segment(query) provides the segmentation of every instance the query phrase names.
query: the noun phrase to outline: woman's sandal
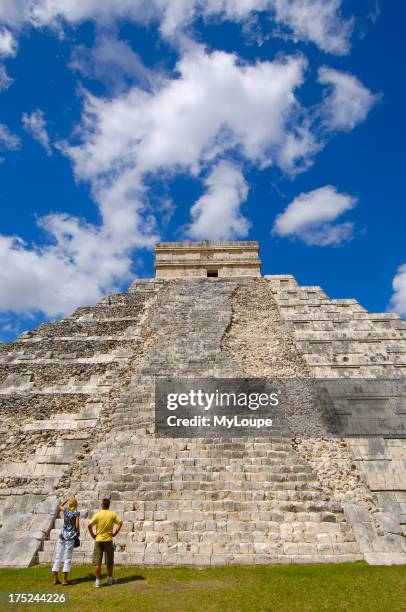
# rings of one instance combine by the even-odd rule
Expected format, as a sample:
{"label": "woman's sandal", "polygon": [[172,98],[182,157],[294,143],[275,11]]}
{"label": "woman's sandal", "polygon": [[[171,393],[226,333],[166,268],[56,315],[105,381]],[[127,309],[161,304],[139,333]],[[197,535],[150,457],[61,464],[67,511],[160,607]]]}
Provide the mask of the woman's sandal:
{"label": "woman's sandal", "polygon": [[62,584],[62,586],[67,586],[71,585],[71,582],[69,581],[63,581]]}
{"label": "woman's sandal", "polygon": [[62,583],[58,580],[54,580],[53,583],[54,586],[61,584]]}

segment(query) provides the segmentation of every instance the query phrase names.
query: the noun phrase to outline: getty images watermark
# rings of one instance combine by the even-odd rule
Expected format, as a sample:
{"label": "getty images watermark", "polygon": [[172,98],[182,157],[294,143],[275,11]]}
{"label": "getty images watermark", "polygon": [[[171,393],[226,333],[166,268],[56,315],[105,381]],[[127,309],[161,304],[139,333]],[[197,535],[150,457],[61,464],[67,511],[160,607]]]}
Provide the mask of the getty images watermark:
{"label": "getty images watermark", "polygon": [[263,435],[267,436],[278,435],[279,421],[277,412],[280,400],[278,391],[271,389],[267,381],[259,379],[172,379],[166,378],[156,380],[155,407],[155,432],[157,436],[174,437],[213,437],[255,435]]}
{"label": "getty images watermark", "polygon": [[265,427],[272,427],[273,421],[271,417],[244,416],[237,414],[230,416],[218,413],[218,410],[231,407],[239,409],[247,409],[251,411],[256,411],[260,408],[271,408],[279,405],[278,393],[254,392],[228,392],[217,389],[213,392],[208,392],[200,389],[191,389],[187,392],[175,393],[167,393],[166,407],[168,411],[175,411],[180,408],[189,407],[200,409],[206,412],[212,411],[214,415],[195,415],[191,417],[178,416],[174,414],[167,416],[166,420],[168,427],[179,427],[183,426],[190,427],[224,427],[228,429],[235,427],[249,427],[259,429]]}
{"label": "getty images watermark", "polygon": [[325,436],[367,437],[384,436],[406,437],[406,381],[391,379],[305,379],[211,378],[183,379],[157,378],[155,388],[155,435],[160,437],[195,438],[242,437],[246,436],[278,438],[282,437]]}

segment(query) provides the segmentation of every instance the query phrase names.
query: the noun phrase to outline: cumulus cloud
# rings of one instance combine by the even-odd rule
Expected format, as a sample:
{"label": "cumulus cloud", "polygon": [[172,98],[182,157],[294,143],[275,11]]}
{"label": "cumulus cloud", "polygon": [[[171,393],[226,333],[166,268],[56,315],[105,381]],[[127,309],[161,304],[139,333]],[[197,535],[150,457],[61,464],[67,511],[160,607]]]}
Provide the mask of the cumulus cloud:
{"label": "cumulus cloud", "polygon": [[[3,289],[0,298],[0,308],[5,311],[10,310],[21,313],[32,311],[41,311],[48,316],[58,315],[68,312],[81,303],[90,304],[94,302],[102,296],[104,291],[112,287],[111,278],[104,279],[96,272],[96,276],[88,269],[68,260],[62,252],[52,247],[38,251],[30,248],[18,239],[0,236],[0,259],[2,263],[0,274],[0,281]],[[125,257],[117,257],[117,262],[119,269],[125,262]],[[111,281],[103,284],[103,280]]]}
{"label": "cumulus cloud", "polygon": [[[186,231],[191,238],[228,238],[246,236],[250,224],[240,211],[249,190],[241,172],[245,162],[263,167],[273,165],[290,172],[309,163],[319,145],[307,112],[297,99],[297,91],[305,80],[306,62],[302,56],[279,57],[271,62],[243,63],[233,54],[217,51],[209,54],[203,47],[191,44],[179,60],[173,77],[151,79],[148,89],[135,85],[110,97],[97,97],[85,92],[82,119],[75,133],[75,144],[59,143],[59,148],[72,160],[76,179],[89,181],[102,221],[95,226],[61,214],[49,216],[40,221],[48,241],[40,248],[23,242],[17,237],[1,236],[1,257],[2,264],[0,309],[22,312],[40,310],[49,316],[68,311],[81,302],[92,302],[129,279],[134,249],[150,248],[159,238],[159,225],[167,216],[168,210],[151,206],[148,196],[149,180],[164,180],[180,172],[203,178],[205,193],[191,208],[191,222]],[[300,196],[283,214],[289,218],[298,205],[301,220],[287,226],[280,218],[275,226],[280,234],[300,236],[310,244],[336,244],[350,237],[352,224],[332,224],[332,220],[356,203],[354,199],[338,194],[331,186]],[[42,112],[38,110],[23,117],[24,126],[49,150],[50,145]],[[12,148],[17,148],[20,142],[3,126],[0,136]],[[304,214],[299,205],[301,197],[309,205],[316,214]],[[229,162],[230,152],[238,164]]]}
{"label": "cumulus cloud", "polygon": [[[305,168],[312,162],[315,154],[323,145],[321,136],[310,118],[310,114],[298,101],[297,92],[304,81],[307,64],[303,57],[297,55],[251,64],[240,62],[236,55],[219,51],[208,53],[203,47],[191,44],[184,53],[175,68],[176,78],[160,77],[155,80],[149,75],[149,89],[136,86],[112,98],[103,98],[86,94],[81,130],[82,142],[79,146],[64,148],[72,159],[79,177],[92,180],[97,176],[107,174],[114,177],[124,169],[137,168],[138,174],[155,171],[162,168],[175,170],[180,167],[197,173],[203,162],[208,163],[231,149],[238,150],[246,159],[261,166],[274,164],[289,172]],[[366,116],[374,96],[351,75],[326,69],[323,78],[327,79],[327,72],[357,82],[357,91],[370,101],[370,105],[358,103],[354,95],[346,106],[342,86],[338,83],[324,98],[319,111],[329,128],[348,130]]]}
{"label": "cumulus cloud", "polygon": [[13,80],[7,73],[5,66],[4,66],[0,64],[0,91],[4,91],[4,90],[8,89],[13,82]]}
{"label": "cumulus cloud", "polygon": [[352,21],[343,19],[340,15],[341,0],[333,0],[329,1],[321,0],[274,0],[274,6],[277,21],[289,27],[297,39],[313,42],[325,51],[341,55],[346,54],[349,50],[349,41],[352,29]]}
{"label": "cumulus cloud", "polygon": [[6,125],[0,123],[0,149],[13,151],[19,149],[21,143],[19,137],[13,134]]}
{"label": "cumulus cloud", "polygon": [[77,176],[91,180],[103,174],[115,177],[125,169],[136,168],[139,173],[156,171],[162,168],[174,170],[181,168],[197,172],[201,163],[206,163],[232,148],[239,150],[246,158],[261,165],[293,163],[308,153],[306,146],[286,158],[285,149],[289,146],[288,135],[299,138],[296,134],[301,125],[301,109],[294,92],[302,84],[306,64],[303,58],[296,56],[254,64],[241,64],[235,55],[222,52],[207,53],[200,47],[194,47],[179,60],[176,68],[177,78],[163,80],[151,93],[134,86],[129,92],[110,100],[87,95],[82,126],[82,145],[65,149],[74,162]]}
{"label": "cumulus cloud", "polygon": [[345,212],[353,208],[357,204],[357,199],[346,194],[338,193],[335,187],[328,185],[309,192],[300,194],[288,205],[284,212],[277,216],[272,232],[279,236],[299,239],[310,245],[326,246],[331,245],[337,245],[352,238],[353,226],[352,222],[332,223]]}
{"label": "cumulus cloud", "polygon": [[124,89],[130,84],[136,83],[140,86],[148,87],[153,77],[150,70],[145,66],[140,58],[126,41],[119,40],[110,35],[104,34],[98,34],[93,48],[89,48],[83,45],[77,46],[73,52],[70,67],[84,76],[102,81],[116,93]]}
{"label": "cumulus cloud", "polygon": [[36,0],[1,0],[0,5],[0,21],[11,27],[20,27],[24,21],[29,18],[29,14]]}
{"label": "cumulus cloud", "polygon": [[[240,210],[249,190],[243,176],[243,164],[250,163],[263,167],[274,165],[289,173],[306,168],[322,145],[309,113],[299,102],[298,93],[306,74],[307,62],[301,55],[279,56],[273,61],[244,63],[236,55],[219,51],[210,53],[181,34],[198,17],[243,21],[258,11],[266,12],[278,27],[304,41],[312,41],[326,51],[344,53],[348,48],[351,25],[340,16],[340,1],[329,0],[301,0],[152,0],[148,3],[137,0],[3,0],[0,5],[0,21],[16,31],[28,22],[36,26],[64,27],[64,23],[76,24],[87,19],[95,19],[99,27],[94,48],[77,47],[72,57],[72,67],[85,76],[99,79],[110,85],[109,96],[98,97],[85,92],[82,118],[74,135],[75,143],[59,143],[58,148],[72,160],[76,179],[89,182],[101,219],[97,226],[62,214],[50,215],[39,221],[47,239],[42,247],[23,242],[19,237],[0,236],[1,285],[0,310],[22,312],[43,311],[48,317],[67,312],[80,303],[91,303],[129,279],[134,250],[151,247],[159,238],[159,224],[173,211],[164,206],[159,210],[149,204],[147,184],[150,179],[164,180],[181,171],[202,179],[205,192],[191,208],[191,222],[186,231],[189,237],[208,239],[242,237],[249,231],[249,223]],[[128,44],[104,33],[112,31],[113,20],[127,18],[139,23],[159,22],[162,34],[180,42],[180,57],[172,77],[150,74]],[[23,125],[50,154],[51,145],[42,111],[36,110],[22,117]],[[313,223],[313,240],[318,230],[317,243],[337,243],[344,238],[346,224]],[[18,148],[20,140],[0,124],[0,139],[8,149]],[[335,94],[334,90],[323,99],[324,110]],[[227,161],[230,155],[239,163]],[[311,20],[303,17],[310,10]]]}
{"label": "cumulus cloud", "polygon": [[[311,153],[304,147],[293,151],[290,138],[300,138],[302,111],[294,92],[302,83],[306,64],[303,58],[296,56],[255,64],[241,64],[235,55],[222,52],[207,53],[202,47],[192,46],[175,67],[178,77],[161,79],[149,91],[136,87],[111,99],[95,97],[87,93],[79,137],[82,143],[74,146],[64,145],[63,151],[72,159],[77,178],[90,181],[103,217],[108,223],[114,222],[116,231],[130,231],[133,207],[138,201],[138,191],[144,189],[145,177],[169,177],[177,172],[187,172],[195,176],[208,171],[232,150],[238,155],[262,166],[274,164],[284,168],[293,167],[300,158]],[[226,227],[221,228],[222,233],[241,233],[247,230],[232,201],[231,195],[241,202],[242,183],[237,181],[236,170],[231,171],[232,165],[219,164],[206,182],[209,195],[193,209],[195,217],[190,230],[194,233],[208,231],[206,221],[212,213],[217,192],[220,188],[222,174],[234,180],[233,188],[228,188],[228,200],[223,202],[223,221]],[[131,237],[125,235],[122,244],[127,244]]]}
{"label": "cumulus cloud", "polygon": [[[130,277],[132,251],[138,248],[150,248],[158,239],[159,212],[150,208],[146,184],[149,176],[169,176],[180,170],[196,175],[209,173],[205,181],[206,193],[193,208],[190,233],[209,236],[209,225],[215,222],[221,235],[244,235],[249,224],[241,215],[239,209],[246,196],[247,188],[239,167],[218,158],[232,148],[238,155],[263,165],[280,162],[289,135],[301,119],[301,112],[294,93],[303,81],[305,62],[299,56],[251,65],[241,64],[234,55],[221,52],[209,54],[200,47],[194,47],[178,62],[177,77],[154,83],[150,92],[136,87],[111,99],[86,96],[84,111],[78,145],[61,147],[72,160],[77,178],[89,181],[101,215],[100,226],[89,226],[77,219],[60,215],[47,216],[41,222],[49,243],[39,249],[16,238],[3,236],[1,240],[2,288],[1,309],[25,312],[36,309],[52,315],[67,311],[79,302],[91,302]],[[32,130],[43,127],[43,115],[36,111],[25,118],[25,125]]]}
{"label": "cumulus cloud", "polygon": [[0,28],[0,57],[10,57],[15,55],[17,48],[17,44],[15,39],[12,33],[8,30],[4,28]]}
{"label": "cumulus cloud", "polygon": [[[91,304],[104,295],[115,291],[131,279],[132,255],[135,248],[151,248],[159,238],[155,230],[155,220],[148,214],[143,184],[137,184],[132,175],[130,182],[124,172],[107,190],[97,192],[101,221],[98,225],[89,224],[82,220],[63,214],[48,215],[38,221],[45,238],[43,246],[28,244],[16,236],[0,236],[0,287],[0,310],[20,313],[41,312],[48,316],[55,316],[67,313],[80,304]],[[50,144],[44,133],[43,116],[40,110],[22,118],[25,126],[49,150]],[[9,148],[18,146],[19,142],[5,127],[0,125],[0,139],[5,138]]]}
{"label": "cumulus cloud", "polygon": [[356,125],[365,120],[370,110],[380,97],[372,93],[353,75],[345,72],[341,72],[327,67],[322,67],[319,71],[319,82],[324,85],[328,85],[328,91],[325,96],[321,108],[321,115],[322,121],[325,127],[330,130],[352,130]]}
{"label": "cumulus cloud", "polygon": [[352,26],[352,22],[341,15],[341,0],[148,0],[81,0],[2,0],[0,7],[0,20],[9,25],[16,26],[23,21],[28,21],[37,26],[50,25],[60,26],[62,20],[75,24],[91,18],[102,24],[110,24],[117,19],[124,18],[140,23],[158,22],[163,36],[176,39],[175,35],[199,17],[209,19],[241,21],[248,20],[256,13],[263,13],[276,23],[285,27],[298,39],[315,43],[324,51],[341,54],[348,52]]}
{"label": "cumulus cloud", "polygon": [[[120,233],[115,234],[113,228],[106,224],[99,226],[90,225],[66,215],[54,214],[40,220],[40,224],[49,239],[48,245],[40,248],[24,243],[19,237],[0,236],[0,285],[3,289],[0,293],[0,310],[26,313],[40,311],[49,316],[65,314],[79,305],[93,303],[107,293],[112,292],[125,280],[130,280],[131,260],[131,249],[129,245],[122,245]],[[151,236],[149,247],[156,241],[158,236]],[[131,246],[137,243],[137,233],[134,234]]]}
{"label": "cumulus cloud", "polygon": [[[15,39],[12,33],[7,29],[0,27],[0,58],[4,59],[15,55],[17,48],[17,44]],[[0,64],[0,92],[5,90],[9,88],[13,81],[9,76],[4,65]]]}
{"label": "cumulus cloud", "polygon": [[243,237],[247,235],[250,225],[247,219],[240,214],[240,206],[246,199],[248,192],[248,187],[240,168],[229,162],[223,160],[216,165],[204,182],[207,191],[191,208],[192,223],[187,230],[187,236],[193,239],[202,240],[229,240]]}
{"label": "cumulus cloud", "polygon": [[25,130],[32,135],[33,138],[38,141],[45,150],[48,156],[52,154],[52,150],[49,137],[47,130],[43,110],[37,109],[30,114],[24,113],[22,117],[22,123]]}
{"label": "cumulus cloud", "polygon": [[391,299],[390,304],[390,309],[402,316],[406,318],[406,264],[404,264],[399,267],[395,276],[392,284],[394,292]]}

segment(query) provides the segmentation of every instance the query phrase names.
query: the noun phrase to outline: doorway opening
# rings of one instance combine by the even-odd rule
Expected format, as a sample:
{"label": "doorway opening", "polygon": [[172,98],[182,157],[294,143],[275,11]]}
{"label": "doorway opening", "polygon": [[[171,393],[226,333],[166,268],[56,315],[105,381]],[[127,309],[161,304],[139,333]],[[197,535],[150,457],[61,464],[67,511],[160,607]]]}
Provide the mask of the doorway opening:
{"label": "doorway opening", "polygon": [[218,276],[218,270],[207,270],[207,277],[210,278],[217,278]]}

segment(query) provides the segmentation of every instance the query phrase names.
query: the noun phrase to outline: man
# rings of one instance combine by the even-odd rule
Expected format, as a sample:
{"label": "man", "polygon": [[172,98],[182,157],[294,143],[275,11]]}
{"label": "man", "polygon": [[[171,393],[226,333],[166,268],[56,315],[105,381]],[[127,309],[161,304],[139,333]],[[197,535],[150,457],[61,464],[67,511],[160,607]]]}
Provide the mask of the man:
{"label": "man", "polygon": [[[88,524],[88,529],[91,536],[95,541],[93,556],[93,562],[95,569],[96,580],[94,586],[99,589],[100,585],[101,567],[104,553],[108,574],[107,585],[112,585],[116,582],[113,577],[114,557],[114,553],[113,538],[116,537],[122,528],[123,522],[114,511],[109,510],[111,500],[105,497],[102,501],[102,509],[94,515]],[[96,535],[93,531],[93,525],[96,525]],[[113,533],[113,527],[116,523],[117,528]]]}

